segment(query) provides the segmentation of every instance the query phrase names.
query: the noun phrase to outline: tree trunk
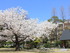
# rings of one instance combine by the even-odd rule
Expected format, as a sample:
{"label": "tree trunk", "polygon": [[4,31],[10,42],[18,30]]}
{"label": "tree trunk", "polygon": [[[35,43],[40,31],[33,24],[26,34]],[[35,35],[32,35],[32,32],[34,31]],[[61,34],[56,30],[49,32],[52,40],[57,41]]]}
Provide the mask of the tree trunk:
{"label": "tree trunk", "polygon": [[16,47],[15,51],[20,51],[20,45],[18,39],[18,37],[15,33],[15,43],[16,43],[15,47]]}
{"label": "tree trunk", "polygon": [[66,42],[67,41],[63,40],[63,48],[66,48],[67,46]]}

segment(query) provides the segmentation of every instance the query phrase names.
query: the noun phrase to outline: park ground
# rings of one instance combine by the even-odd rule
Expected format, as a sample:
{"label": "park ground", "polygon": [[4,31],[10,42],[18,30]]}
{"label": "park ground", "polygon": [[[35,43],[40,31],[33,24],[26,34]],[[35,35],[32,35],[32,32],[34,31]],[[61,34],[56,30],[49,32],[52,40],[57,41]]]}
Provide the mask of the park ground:
{"label": "park ground", "polygon": [[66,49],[62,48],[63,49],[59,48],[61,49],[57,48],[52,48],[39,50],[38,49],[30,50],[17,51],[13,51],[15,50],[12,48],[0,48],[0,53],[70,53],[70,49]]}

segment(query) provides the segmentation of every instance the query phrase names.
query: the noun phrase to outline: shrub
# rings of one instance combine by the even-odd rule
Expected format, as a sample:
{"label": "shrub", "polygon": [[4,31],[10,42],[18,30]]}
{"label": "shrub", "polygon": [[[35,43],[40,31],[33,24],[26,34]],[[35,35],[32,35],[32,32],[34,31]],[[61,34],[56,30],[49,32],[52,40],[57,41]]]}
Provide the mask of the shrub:
{"label": "shrub", "polygon": [[45,43],[44,46],[46,48],[50,48],[51,46],[51,44],[49,43]]}
{"label": "shrub", "polygon": [[60,45],[61,46],[62,45],[62,41],[58,41],[54,43],[54,46],[57,47]]}

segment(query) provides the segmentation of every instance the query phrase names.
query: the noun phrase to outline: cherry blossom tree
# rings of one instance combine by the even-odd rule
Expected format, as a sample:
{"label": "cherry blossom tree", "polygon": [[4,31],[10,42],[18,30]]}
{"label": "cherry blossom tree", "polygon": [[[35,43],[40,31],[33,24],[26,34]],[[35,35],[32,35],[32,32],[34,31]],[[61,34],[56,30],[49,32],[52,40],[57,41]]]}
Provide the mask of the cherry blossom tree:
{"label": "cherry blossom tree", "polygon": [[[27,17],[27,11],[26,11],[21,8],[9,8],[11,9],[1,10],[0,13],[0,26],[4,27],[2,28],[4,29],[0,31],[0,35],[3,36],[5,36],[5,39],[9,41],[13,40],[12,41],[16,44],[16,50],[15,48],[16,51],[21,49],[19,47],[20,45],[21,40],[22,41],[26,41],[30,39],[33,40],[36,38],[43,37],[43,35],[44,35],[49,38],[49,33],[50,35],[51,31],[57,27],[57,25],[47,21],[41,22],[43,23],[38,23],[37,19],[26,19]],[[4,40],[4,37],[3,38]]]}

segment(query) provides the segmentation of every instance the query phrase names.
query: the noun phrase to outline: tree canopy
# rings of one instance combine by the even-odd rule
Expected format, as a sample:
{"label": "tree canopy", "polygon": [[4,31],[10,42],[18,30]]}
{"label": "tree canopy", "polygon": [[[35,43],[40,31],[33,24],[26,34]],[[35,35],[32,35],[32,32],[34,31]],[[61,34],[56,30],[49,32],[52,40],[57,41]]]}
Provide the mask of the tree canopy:
{"label": "tree canopy", "polygon": [[58,26],[57,25],[52,23],[52,22],[45,21],[41,23],[37,23],[39,22],[35,19],[26,19],[27,17],[27,13],[28,15],[27,11],[26,11],[21,8],[8,8],[10,9],[2,10],[0,12],[0,27],[1,25],[3,29],[0,31],[0,35],[2,36],[6,36],[2,38],[5,39],[9,41],[10,40],[11,40],[16,43],[16,50],[21,50],[19,49],[20,43],[21,41],[25,41],[30,39],[33,40],[36,38],[42,37],[43,35],[43,34],[48,37],[49,37],[49,35],[53,29],[54,29]]}

